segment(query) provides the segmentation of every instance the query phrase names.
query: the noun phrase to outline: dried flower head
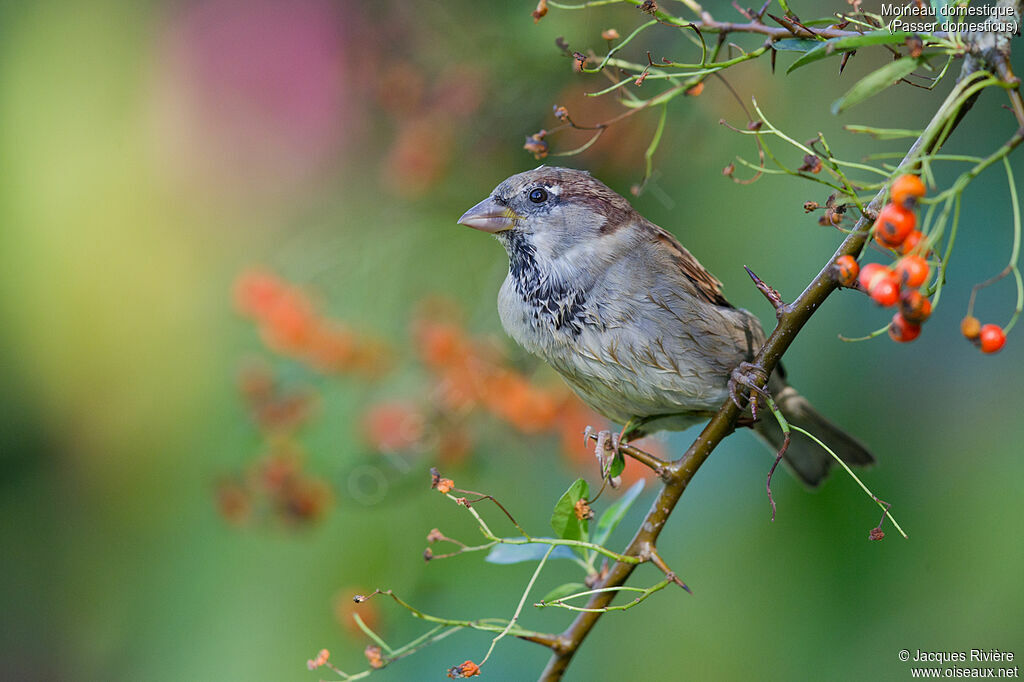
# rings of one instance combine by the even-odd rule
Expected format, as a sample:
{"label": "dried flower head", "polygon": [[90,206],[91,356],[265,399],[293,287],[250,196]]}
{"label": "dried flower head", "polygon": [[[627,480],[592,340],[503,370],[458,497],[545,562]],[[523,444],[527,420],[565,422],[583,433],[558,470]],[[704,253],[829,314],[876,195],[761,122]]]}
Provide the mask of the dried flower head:
{"label": "dried flower head", "polygon": [[574,510],[577,520],[588,520],[593,518],[595,514],[585,500],[581,499],[576,501]]}
{"label": "dried flower head", "polygon": [[371,668],[378,669],[382,668],[386,665],[386,661],[384,660],[381,647],[376,645],[367,645],[364,650],[364,654]]}
{"label": "dried flower head", "polygon": [[538,23],[542,17],[544,17],[548,12],[548,4],[547,0],[539,0],[535,10],[532,13],[535,23]]}
{"label": "dried flower head", "polygon": [[314,670],[326,664],[329,658],[330,654],[327,649],[321,649],[315,658],[307,660],[307,668],[310,670]]}
{"label": "dried flower head", "polygon": [[547,142],[543,139],[546,134],[546,130],[542,130],[537,133],[526,137],[526,141],[523,147],[524,149],[534,155],[535,159],[539,160],[545,158],[548,154],[549,147]]}
{"label": "dried flower head", "polygon": [[469,659],[460,665],[449,668],[446,675],[450,678],[457,679],[472,677],[480,675],[480,667]]}
{"label": "dried flower head", "polygon": [[822,170],[822,160],[817,156],[812,154],[808,154],[803,157],[803,165],[798,170],[802,172],[810,172],[816,174]]}

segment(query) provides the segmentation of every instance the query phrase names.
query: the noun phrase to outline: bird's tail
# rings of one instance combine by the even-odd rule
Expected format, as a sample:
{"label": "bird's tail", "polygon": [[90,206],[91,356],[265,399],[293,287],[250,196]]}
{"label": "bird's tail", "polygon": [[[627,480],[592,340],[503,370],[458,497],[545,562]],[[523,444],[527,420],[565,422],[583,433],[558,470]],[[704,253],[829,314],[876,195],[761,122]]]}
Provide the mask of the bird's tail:
{"label": "bird's tail", "polygon": [[[788,422],[816,436],[846,463],[855,466],[866,466],[874,463],[875,459],[861,443],[828,420],[815,410],[806,399],[790,386],[773,377],[771,388],[782,387],[772,391],[776,404]],[[794,432],[783,460],[797,477],[810,487],[816,487],[824,480],[834,462],[832,457],[819,445],[802,434]],[[777,452],[784,440],[783,432],[770,412],[763,411],[755,425],[755,432]]]}

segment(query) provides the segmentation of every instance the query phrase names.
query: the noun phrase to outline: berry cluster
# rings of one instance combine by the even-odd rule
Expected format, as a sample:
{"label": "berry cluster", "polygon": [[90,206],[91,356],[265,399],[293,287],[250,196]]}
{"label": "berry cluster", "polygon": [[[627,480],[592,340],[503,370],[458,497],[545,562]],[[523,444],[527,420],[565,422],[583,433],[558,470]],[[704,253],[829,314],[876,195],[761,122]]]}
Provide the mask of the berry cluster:
{"label": "berry cluster", "polygon": [[921,254],[923,235],[916,227],[915,204],[925,193],[925,186],[917,176],[903,175],[894,182],[891,192],[891,200],[880,212],[873,228],[874,239],[883,247],[898,251],[903,255],[891,266],[870,262],[861,268],[853,256],[845,255],[835,259],[834,270],[837,281],[844,286],[856,286],[870,295],[875,302],[884,307],[898,306],[888,330],[891,338],[898,342],[908,342],[918,338],[922,325],[932,313],[932,302],[918,290],[929,279],[930,267],[925,257]]}
{"label": "berry cluster", "polygon": [[[871,262],[861,267],[852,255],[838,256],[833,265],[833,274],[840,285],[862,289],[878,304],[885,307],[899,306],[888,328],[889,336],[896,342],[911,342],[921,334],[921,326],[932,314],[932,302],[918,290],[929,280],[930,268],[927,258],[931,253],[922,232],[916,229],[915,207],[918,200],[925,195],[926,189],[919,177],[907,174],[895,179],[891,189],[890,202],[880,211],[872,230],[875,241],[883,248],[899,252],[902,256],[890,266]],[[962,323],[962,330],[965,336],[976,343],[984,353],[995,353],[1005,345],[1005,332],[996,324],[981,325],[977,319],[967,316]]]}
{"label": "berry cluster", "polygon": [[968,314],[961,322],[961,331],[966,338],[976,344],[983,353],[995,353],[1002,349],[1006,341],[1005,331],[998,325],[990,323],[982,325],[978,319]]}

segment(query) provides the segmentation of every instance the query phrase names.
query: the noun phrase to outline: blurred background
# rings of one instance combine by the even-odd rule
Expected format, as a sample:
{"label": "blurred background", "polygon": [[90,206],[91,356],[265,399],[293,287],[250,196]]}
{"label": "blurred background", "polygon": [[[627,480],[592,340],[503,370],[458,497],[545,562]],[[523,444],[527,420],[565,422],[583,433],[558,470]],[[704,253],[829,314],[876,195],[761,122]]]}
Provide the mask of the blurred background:
{"label": "blurred background", "polygon": [[[429,489],[429,466],[438,466],[461,486],[494,494],[533,532],[544,534],[553,503],[578,474],[597,479],[595,463],[578,436],[584,425],[607,426],[572,400],[555,376],[504,338],[494,303],[508,264],[499,244],[454,222],[506,176],[538,165],[522,148],[524,135],[556,125],[551,106],[564,104],[580,123],[596,123],[621,111],[613,99],[583,97],[605,83],[576,73],[554,41],[562,35],[573,50],[605,50],[604,29],[626,34],[644,18],[630,6],[552,13],[535,25],[531,3],[218,0],[155,2],[99,1],[0,4],[0,342],[6,387],[0,395],[1,676],[8,679],[289,680],[332,678],[305,666],[321,647],[348,673],[364,669],[366,639],[352,623],[352,593],[388,587],[427,612],[458,618],[509,617],[533,565],[492,566],[479,553],[423,563],[426,534],[435,527],[468,543],[479,538],[467,514]],[[1001,355],[983,356],[958,333],[970,286],[1002,269],[1013,238],[1006,179],[997,166],[969,188],[948,287],[922,338],[913,344],[839,342],[884,326],[889,316],[856,292],[837,293],[813,319],[785,357],[791,379],[818,407],[873,447],[880,465],[864,477],[911,536],[868,542],[878,508],[842,473],[811,495],[787,476],[775,478],[778,519],[771,524],[763,485],[771,457],[748,433],[736,433],[705,463],[662,537],[661,552],[696,593],[666,590],[636,609],[604,618],[572,666],[568,679],[673,679],[906,679],[897,650],[1024,649],[1022,449],[1019,390],[1024,374],[1024,343],[1013,333]],[[634,203],[645,215],[674,232],[722,281],[733,304],[773,317],[741,268],[745,264],[792,298],[831,255],[842,236],[802,210],[804,201],[827,199],[820,187],[771,176],[744,187],[719,172],[739,154],[756,160],[753,143],[718,124],[721,118],[743,127],[747,117],[720,81],[709,81],[702,95],[673,100],[653,179]],[[886,56],[866,49],[838,79],[834,59],[784,76],[793,54],[781,54],[773,76],[765,59],[728,72],[729,82],[746,102],[754,94],[768,117],[799,141],[824,131],[837,154],[849,158],[906,148],[842,131],[850,123],[920,129],[949,89],[896,88],[836,118],[827,106]],[[545,160],[588,169],[625,195],[643,177],[643,154],[658,120],[646,111],[617,126],[580,157]],[[450,665],[482,658],[491,636],[465,631],[375,674],[382,680],[440,679]],[[949,145],[951,151],[987,155],[1015,130],[997,94],[987,92]],[[541,647],[507,638],[483,670],[493,680],[533,679],[548,658]],[[426,630],[388,600],[376,599],[358,608],[394,646]],[[675,31],[657,26],[629,56],[696,57]],[[1005,324],[1016,300],[1009,279],[980,295],[979,318]],[[525,626],[559,632],[572,614],[526,607]],[[554,562],[532,596],[580,576],[570,562]],[[610,543],[623,547],[651,498],[650,486]],[[669,457],[683,452],[695,431],[648,444]],[[796,10],[805,18],[846,8],[804,0]],[[548,139],[555,152],[585,142],[571,133]],[[634,584],[654,584],[659,574],[643,566]],[[480,507],[501,533],[512,533],[492,510]],[[778,154],[799,166],[799,155],[776,144]]]}

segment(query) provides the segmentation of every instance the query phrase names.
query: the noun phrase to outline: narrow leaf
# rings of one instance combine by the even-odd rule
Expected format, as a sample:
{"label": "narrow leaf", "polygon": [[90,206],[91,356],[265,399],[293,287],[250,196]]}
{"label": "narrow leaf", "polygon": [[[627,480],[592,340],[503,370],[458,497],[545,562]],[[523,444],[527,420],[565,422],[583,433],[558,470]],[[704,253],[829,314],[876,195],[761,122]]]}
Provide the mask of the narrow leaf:
{"label": "narrow leaf", "polygon": [[903,44],[907,38],[915,34],[904,32],[873,31],[861,35],[836,38],[823,42],[817,42],[816,47],[802,55],[788,67],[787,74],[798,68],[817,61],[868,45],[889,44]]}
{"label": "narrow leaf", "polygon": [[[511,564],[529,561],[539,561],[547,552],[550,545],[541,543],[519,544],[506,544],[502,543],[494,546],[487,555],[485,561],[496,564]],[[548,559],[572,559],[574,555],[570,548],[565,546],[556,546]]]}
{"label": "narrow leaf", "polygon": [[916,58],[906,56],[870,73],[859,81],[844,95],[834,102],[831,109],[833,114],[837,114],[886,89],[902,78],[908,75],[925,62],[924,56]]}
{"label": "narrow leaf", "polygon": [[579,540],[587,538],[587,521],[578,519],[576,515],[576,503],[580,500],[586,498],[589,493],[589,488],[587,482],[581,478],[575,481],[561,497],[556,504],[551,517],[551,525],[558,537],[566,539]]}
{"label": "narrow leaf", "polygon": [[645,481],[641,479],[635,483],[613,504],[606,509],[599,519],[593,540],[595,544],[604,545],[611,533],[620,522],[645,487]]}
{"label": "narrow leaf", "polygon": [[807,52],[814,49],[823,42],[809,39],[789,38],[775,41],[771,46],[777,50],[784,51]]}
{"label": "narrow leaf", "polygon": [[556,587],[543,597],[540,601],[548,603],[570,595],[585,591],[588,589],[585,584],[576,582],[570,582]]}

